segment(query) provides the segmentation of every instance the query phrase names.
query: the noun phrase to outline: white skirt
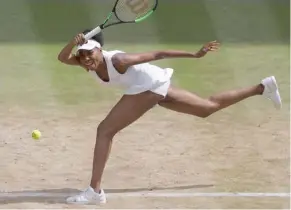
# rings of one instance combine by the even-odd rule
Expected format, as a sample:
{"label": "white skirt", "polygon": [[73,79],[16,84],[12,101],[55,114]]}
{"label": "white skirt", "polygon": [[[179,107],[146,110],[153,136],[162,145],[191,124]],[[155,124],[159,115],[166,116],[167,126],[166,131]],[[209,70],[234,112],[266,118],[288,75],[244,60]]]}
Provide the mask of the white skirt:
{"label": "white skirt", "polygon": [[163,78],[158,80],[151,84],[138,85],[134,85],[129,88],[125,91],[125,95],[133,95],[148,91],[161,95],[164,97],[167,95],[169,87],[170,87],[171,83],[171,78],[173,73],[173,69],[169,68],[167,68],[165,72],[166,72],[163,76]]}
{"label": "white skirt", "polygon": [[172,80],[170,80],[162,84],[159,84],[161,85],[155,87],[149,90],[152,92],[163,96],[164,97],[167,95],[169,87],[170,87],[171,81]]}

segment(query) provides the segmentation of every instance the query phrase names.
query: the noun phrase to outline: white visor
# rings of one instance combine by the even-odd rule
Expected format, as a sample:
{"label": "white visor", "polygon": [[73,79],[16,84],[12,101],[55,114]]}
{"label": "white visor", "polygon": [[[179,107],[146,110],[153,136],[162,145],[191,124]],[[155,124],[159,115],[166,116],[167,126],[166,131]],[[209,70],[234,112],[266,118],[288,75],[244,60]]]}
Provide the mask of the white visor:
{"label": "white visor", "polygon": [[97,41],[93,40],[88,40],[87,43],[86,43],[82,45],[78,45],[77,50],[77,51],[82,50],[91,50],[95,48],[101,48],[100,42],[99,44]]}

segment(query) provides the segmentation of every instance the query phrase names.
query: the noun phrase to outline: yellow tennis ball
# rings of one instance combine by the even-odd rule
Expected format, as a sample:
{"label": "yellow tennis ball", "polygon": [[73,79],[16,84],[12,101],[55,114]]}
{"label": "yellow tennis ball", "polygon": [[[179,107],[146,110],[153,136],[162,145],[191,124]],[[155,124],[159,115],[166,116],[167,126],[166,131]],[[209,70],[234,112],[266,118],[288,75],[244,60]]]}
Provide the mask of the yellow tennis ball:
{"label": "yellow tennis ball", "polygon": [[38,140],[41,136],[41,132],[38,130],[33,130],[32,134],[32,138],[36,140]]}

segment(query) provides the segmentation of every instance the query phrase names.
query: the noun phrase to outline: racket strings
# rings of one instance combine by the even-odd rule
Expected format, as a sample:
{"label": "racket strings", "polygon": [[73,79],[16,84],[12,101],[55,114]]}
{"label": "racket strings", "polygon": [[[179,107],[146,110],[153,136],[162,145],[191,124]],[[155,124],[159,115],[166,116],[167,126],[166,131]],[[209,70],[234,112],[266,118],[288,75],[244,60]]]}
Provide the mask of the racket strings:
{"label": "racket strings", "polygon": [[125,21],[125,22],[129,21],[133,21],[140,18],[144,16],[149,12],[154,9],[154,8],[156,4],[156,0],[119,0],[116,6],[115,11],[116,14],[121,21]]}
{"label": "racket strings", "polygon": [[114,13],[111,13],[110,18],[109,16],[105,23],[105,26],[113,24],[119,22],[119,20]]}

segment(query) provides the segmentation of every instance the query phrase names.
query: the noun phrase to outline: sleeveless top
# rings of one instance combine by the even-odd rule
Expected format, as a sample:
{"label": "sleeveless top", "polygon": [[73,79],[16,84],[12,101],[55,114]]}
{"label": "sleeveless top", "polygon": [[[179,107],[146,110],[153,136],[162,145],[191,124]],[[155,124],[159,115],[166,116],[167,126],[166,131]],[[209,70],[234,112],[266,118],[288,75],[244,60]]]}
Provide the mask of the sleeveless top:
{"label": "sleeveless top", "polygon": [[113,65],[112,60],[112,56],[118,53],[124,53],[123,51],[116,50],[112,51],[102,51],[104,57],[106,62],[109,78],[109,82],[106,82],[99,78],[95,71],[89,70],[89,73],[100,82],[105,85],[112,85],[124,89],[126,94],[137,94],[157,87],[169,81],[173,73],[173,69],[169,68],[164,69],[149,63],[144,63],[130,66],[124,74],[120,74]]}

